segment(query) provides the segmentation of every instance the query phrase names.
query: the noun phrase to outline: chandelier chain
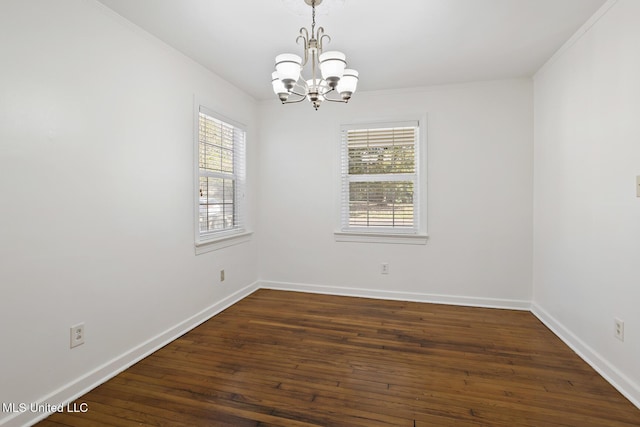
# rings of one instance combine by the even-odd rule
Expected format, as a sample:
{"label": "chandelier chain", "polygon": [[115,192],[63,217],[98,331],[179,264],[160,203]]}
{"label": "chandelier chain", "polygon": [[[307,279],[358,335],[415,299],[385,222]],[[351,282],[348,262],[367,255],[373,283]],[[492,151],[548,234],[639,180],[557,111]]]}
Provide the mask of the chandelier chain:
{"label": "chandelier chain", "polygon": [[312,38],[315,37],[315,20],[316,12],[315,8],[316,0],[312,0],[312,30],[311,32]]}

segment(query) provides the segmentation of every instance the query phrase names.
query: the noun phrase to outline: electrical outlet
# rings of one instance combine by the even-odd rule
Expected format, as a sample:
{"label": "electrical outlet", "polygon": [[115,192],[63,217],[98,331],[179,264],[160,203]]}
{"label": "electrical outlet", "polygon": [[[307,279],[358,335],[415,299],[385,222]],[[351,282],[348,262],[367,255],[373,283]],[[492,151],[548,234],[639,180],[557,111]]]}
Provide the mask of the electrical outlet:
{"label": "electrical outlet", "polygon": [[624,321],[620,319],[616,318],[614,320],[614,328],[615,326],[614,332],[614,336],[621,341],[624,341]]}
{"label": "electrical outlet", "polygon": [[225,279],[225,270],[223,269],[221,270],[220,271],[220,282],[223,282]]}
{"label": "electrical outlet", "polygon": [[381,274],[385,275],[389,274],[389,263],[385,263],[387,262],[381,264]]}
{"label": "electrical outlet", "polygon": [[84,343],[85,339],[85,334],[84,323],[80,323],[75,325],[70,328],[70,348],[76,347]]}

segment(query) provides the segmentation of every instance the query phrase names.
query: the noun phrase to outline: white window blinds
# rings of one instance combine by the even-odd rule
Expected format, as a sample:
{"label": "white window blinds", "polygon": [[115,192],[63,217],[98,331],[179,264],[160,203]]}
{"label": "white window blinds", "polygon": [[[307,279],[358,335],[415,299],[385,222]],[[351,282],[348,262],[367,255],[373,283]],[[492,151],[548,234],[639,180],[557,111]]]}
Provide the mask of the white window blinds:
{"label": "white window blinds", "polygon": [[245,223],[243,202],[245,175],[245,131],[238,126],[216,118],[208,111],[204,107],[200,107],[198,121],[198,176],[199,180],[198,201],[198,227],[200,240],[205,240],[217,237],[222,233],[240,232],[244,229]]}
{"label": "white window blinds", "polygon": [[341,218],[342,231],[364,231],[397,233],[418,231],[419,218],[418,205],[418,137],[419,127],[417,122],[412,122],[342,127],[342,163],[341,167],[342,183]]}

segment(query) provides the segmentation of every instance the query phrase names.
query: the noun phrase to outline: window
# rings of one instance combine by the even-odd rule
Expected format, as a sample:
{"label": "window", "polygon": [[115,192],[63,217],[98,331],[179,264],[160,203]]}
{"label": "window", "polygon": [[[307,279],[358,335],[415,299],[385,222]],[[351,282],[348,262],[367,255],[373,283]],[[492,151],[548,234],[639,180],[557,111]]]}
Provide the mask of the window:
{"label": "window", "polygon": [[335,233],[342,236],[350,234],[403,235],[419,235],[426,238],[420,219],[420,190],[419,121],[349,126],[343,126],[341,130],[341,213],[340,217],[341,233]]}
{"label": "window", "polygon": [[219,118],[212,112],[201,106],[198,111],[197,126],[197,202],[196,246],[228,239],[244,232],[244,205],[245,159],[245,143],[246,133],[242,126]]}

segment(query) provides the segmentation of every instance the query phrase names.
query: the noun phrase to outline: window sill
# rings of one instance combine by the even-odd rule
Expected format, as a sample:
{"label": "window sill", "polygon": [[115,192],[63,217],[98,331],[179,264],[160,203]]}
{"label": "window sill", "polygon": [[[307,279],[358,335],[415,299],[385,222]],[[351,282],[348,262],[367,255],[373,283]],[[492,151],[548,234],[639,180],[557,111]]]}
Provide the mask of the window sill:
{"label": "window sill", "polygon": [[209,252],[250,241],[253,232],[249,231],[244,231],[236,234],[227,235],[195,243],[195,253],[198,255]]}
{"label": "window sill", "polygon": [[375,243],[396,244],[426,245],[428,237],[428,235],[424,234],[377,233],[365,232],[334,232],[335,240],[337,242]]}

